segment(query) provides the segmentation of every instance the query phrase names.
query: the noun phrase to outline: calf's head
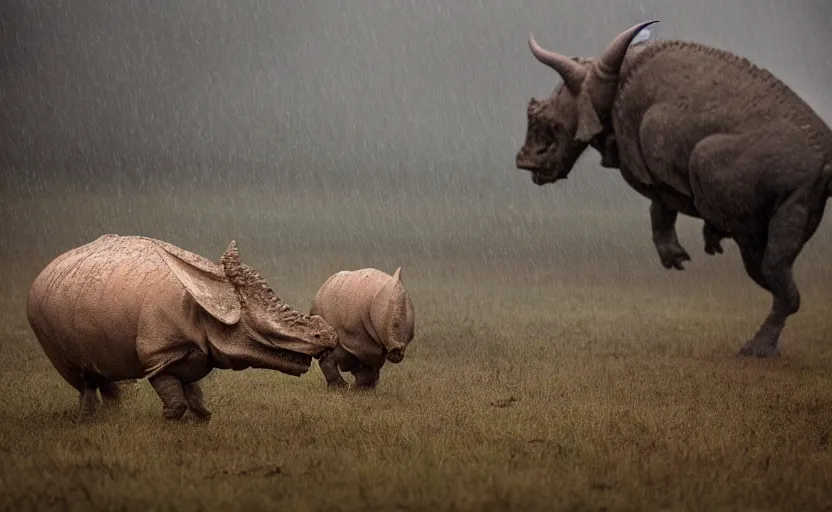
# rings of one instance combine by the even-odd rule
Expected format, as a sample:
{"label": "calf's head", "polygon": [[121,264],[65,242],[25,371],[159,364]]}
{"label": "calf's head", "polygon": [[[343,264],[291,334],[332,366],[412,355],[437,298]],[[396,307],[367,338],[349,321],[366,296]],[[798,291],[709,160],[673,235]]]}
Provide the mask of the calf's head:
{"label": "calf's head", "polygon": [[373,300],[370,313],[371,321],[376,325],[384,347],[386,360],[395,364],[403,360],[406,349],[414,337],[415,313],[412,301],[403,283],[401,273],[401,267],[399,267],[385,286],[379,290]]}
{"label": "calf's head", "polygon": [[532,53],[539,61],[555,70],[564,81],[547,100],[530,99],[527,109],[527,129],[525,143],[516,155],[516,168],[531,172],[533,182],[539,186],[566,178],[580,155],[604,131],[604,124],[611,111],[620,71],[626,52],[633,38],[643,29],[657,21],[647,21],[636,25],[618,35],[598,58],[586,59],[561,55],[541,48],[531,36],[528,42]]}

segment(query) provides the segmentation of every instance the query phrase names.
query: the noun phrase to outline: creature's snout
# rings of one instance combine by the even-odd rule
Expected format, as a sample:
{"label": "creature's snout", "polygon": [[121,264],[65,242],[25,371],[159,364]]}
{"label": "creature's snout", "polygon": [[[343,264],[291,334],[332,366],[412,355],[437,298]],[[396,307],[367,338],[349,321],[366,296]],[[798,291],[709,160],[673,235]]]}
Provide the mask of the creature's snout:
{"label": "creature's snout", "polygon": [[515,162],[518,169],[530,171],[535,171],[539,166],[534,163],[528,158],[527,153],[523,148],[516,155]]}
{"label": "creature's snout", "polygon": [[390,363],[396,364],[402,361],[404,357],[404,348],[396,348],[391,350],[387,353],[386,358]]}
{"label": "creature's snout", "polygon": [[554,182],[560,179],[564,179],[558,177],[556,172],[549,172],[540,164],[529,157],[529,152],[525,147],[517,153],[515,160],[516,167],[521,170],[530,171],[532,174],[532,179],[533,183],[540,186],[545,184]]}
{"label": "creature's snout", "polygon": [[318,315],[314,315],[311,317],[316,323],[316,332],[312,335],[316,343],[328,348],[334,348],[338,343],[338,338],[336,330],[328,322]]}

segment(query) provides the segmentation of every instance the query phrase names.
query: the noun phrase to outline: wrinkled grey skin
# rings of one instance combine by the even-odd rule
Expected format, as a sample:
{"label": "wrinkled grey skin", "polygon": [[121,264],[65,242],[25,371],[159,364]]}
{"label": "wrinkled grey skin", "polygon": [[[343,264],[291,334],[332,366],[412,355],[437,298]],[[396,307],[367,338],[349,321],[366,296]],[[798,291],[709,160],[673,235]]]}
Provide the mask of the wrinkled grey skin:
{"label": "wrinkled grey skin", "polygon": [[704,220],[703,235],[706,254],[722,253],[721,239],[733,239],[738,245],[746,271],[753,281],[773,295],[772,309],[754,336],[741,347],[739,354],[766,357],[779,355],[779,338],[788,317],[800,310],[800,295],[792,275],[793,264],[806,242],[812,237],[822,219],[832,183],[832,131],[801,98],[770,73],[733,54],[700,44],[677,41],[653,41],[628,50],[629,41],[642,29],[655,21],[638,24],[618,36],[598,58],[571,58],[542,49],[531,37],[529,43],[534,56],[562,76],[563,83],[548,100],[530,100],[527,111],[528,124],[525,143],[516,156],[516,167],[531,172],[534,184],[542,185],[566,178],[580,155],[590,145],[602,154],[604,167],[619,168],[623,178],[636,191],[651,200],[650,217],[654,243],[663,267],[681,269],[690,256],[678,241],[675,225],[679,213]]}
{"label": "wrinkled grey skin", "polygon": [[60,375],[80,393],[80,418],[89,416],[99,407],[97,389],[108,403],[119,399],[118,382],[147,378],[161,400],[165,419],[181,419],[189,409],[198,420],[208,420],[211,414],[205,407],[198,382],[214,368],[240,370],[248,368],[274,369],[297,377],[308,371],[312,358],[336,346],[337,334],[322,318],[299,313],[283,303],[255,270],[240,262],[236,244],[233,240],[223,255],[221,265],[167,243],[145,237],[106,235],[61,255],[44,268],[32,284],[27,301],[27,318],[42,348]]}
{"label": "wrinkled grey skin", "polygon": [[332,388],[345,388],[347,384],[339,371],[351,372],[355,379],[354,388],[361,390],[375,389],[385,360],[397,365],[404,359],[406,350],[414,337],[415,313],[413,303],[402,281],[401,266],[391,275],[373,268],[339,272],[333,275],[320,287],[311,304],[310,314],[321,315],[338,333],[338,347],[319,358],[319,364],[328,386]]}

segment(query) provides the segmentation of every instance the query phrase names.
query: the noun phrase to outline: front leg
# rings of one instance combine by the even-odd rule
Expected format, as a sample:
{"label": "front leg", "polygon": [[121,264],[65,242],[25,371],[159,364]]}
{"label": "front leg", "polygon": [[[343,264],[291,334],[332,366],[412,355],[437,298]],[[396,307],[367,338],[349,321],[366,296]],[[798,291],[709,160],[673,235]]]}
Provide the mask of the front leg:
{"label": "front leg", "polygon": [[666,269],[674,268],[682,271],[684,268],[682,263],[691,259],[688,253],[679,243],[675,226],[678,212],[668,208],[654,200],[650,206],[650,216],[653,242],[658,252],[662,264]]}
{"label": "front leg", "polygon": [[161,400],[163,405],[163,414],[165,419],[170,420],[177,420],[182,418],[188,409],[188,402],[186,398],[182,383],[178,378],[171,374],[166,372],[162,372],[149,379],[150,384],[154,389]]}
{"label": "front leg", "polygon": [[703,230],[703,235],[705,248],[705,252],[710,255],[721,254],[724,252],[720,242],[728,236],[706,222],[704,223]]}
{"label": "front leg", "polygon": [[188,407],[191,412],[198,420],[205,421],[209,421],[212,414],[204,405],[204,400],[201,388],[197,382],[192,382],[192,383],[183,385],[183,388]]}
{"label": "front leg", "polygon": [[355,378],[355,388],[359,390],[371,390],[376,387],[380,374],[380,367],[376,367],[363,365],[360,368],[352,372]]}

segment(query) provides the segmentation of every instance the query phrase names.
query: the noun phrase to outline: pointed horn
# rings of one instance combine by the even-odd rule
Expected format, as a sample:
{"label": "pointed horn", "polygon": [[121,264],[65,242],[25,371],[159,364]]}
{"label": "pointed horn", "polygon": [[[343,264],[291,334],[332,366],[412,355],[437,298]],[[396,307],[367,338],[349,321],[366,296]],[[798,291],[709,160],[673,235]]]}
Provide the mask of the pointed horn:
{"label": "pointed horn", "polygon": [[555,70],[563,79],[565,84],[574,91],[578,91],[587,74],[586,69],[571,59],[565,56],[546,50],[539,46],[530,33],[528,43],[532,53],[539,61]]}
{"label": "pointed horn", "polygon": [[221,261],[224,267],[228,263],[240,263],[239,253],[236,241],[232,240],[225,251],[222,256]]}
{"label": "pointed horn", "polygon": [[397,281],[401,282],[401,267],[398,267],[393,276],[393,278],[396,282]]}
{"label": "pointed horn", "polygon": [[243,275],[239,253],[237,246],[236,241],[232,240],[221,258],[221,263],[224,272],[233,286],[238,288],[245,285],[245,280]]}
{"label": "pointed horn", "polygon": [[627,50],[633,38],[642,30],[648,26],[658,22],[660,20],[652,20],[637,24],[620,34],[611,42],[597,61],[599,70],[602,74],[614,76],[618,74],[624,59]]}

